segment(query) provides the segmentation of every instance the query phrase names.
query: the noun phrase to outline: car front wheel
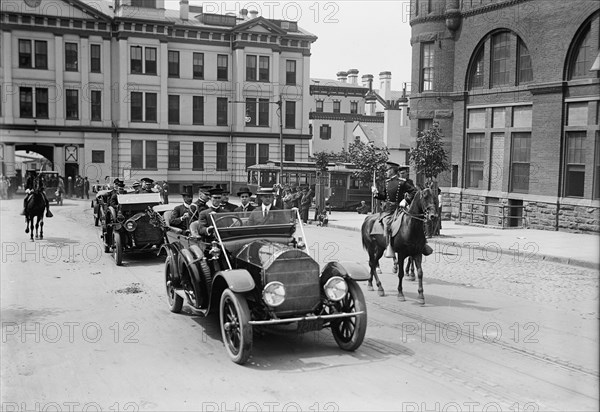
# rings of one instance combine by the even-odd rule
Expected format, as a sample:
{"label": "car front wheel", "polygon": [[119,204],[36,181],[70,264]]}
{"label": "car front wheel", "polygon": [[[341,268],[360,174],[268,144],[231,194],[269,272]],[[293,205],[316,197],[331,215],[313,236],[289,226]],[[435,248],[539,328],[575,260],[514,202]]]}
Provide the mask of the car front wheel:
{"label": "car front wheel", "polygon": [[122,238],[120,234],[121,233],[116,232],[115,231],[114,236],[113,251],[115,262],[117,266],[122,266],[123,250]]}
{"label": "car front wheel", "polygon": [[355,351],[362,343],[366,333],[367,321],[366,306],[364,296],[361,289],[354,280],[347,279],[348,288],[348,292],[344,298],[339,302],[339,310],[344,313],[363,312],[363,314],[352,317],[344,318],[331,322],[332,333],[336,342],[341,349],[349,351]]}
{"label": "car front wheel", "polygon": [[234,292],[229,289],[225,289],[221,296],[220,305],[220,323],[223,340],[226,350],[232,361],[238,364],[244,364],[250,357],[253,342],[252,327],[249,323],[250,317],[250,311],[246,300],[244,296]]}
{"label": "car front wheel", "polygon": [[170,311],[174,313],[180,313],[182,309],[183,303],[183,298],[176,293],[172,271],[173,270],[172,265],[171,257],[169,255],[165,262],[165,275],[166,289]]}

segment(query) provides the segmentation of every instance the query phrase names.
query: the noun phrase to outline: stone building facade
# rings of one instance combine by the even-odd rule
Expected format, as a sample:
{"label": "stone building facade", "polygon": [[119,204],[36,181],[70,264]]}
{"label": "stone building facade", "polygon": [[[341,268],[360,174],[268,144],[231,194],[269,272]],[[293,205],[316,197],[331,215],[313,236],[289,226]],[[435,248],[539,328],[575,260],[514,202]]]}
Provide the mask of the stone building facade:
{"label": "stone building facade", "polygon": [[412,0],[411,5],[412,83],[410,99],[411,132],[416,136],[417,132],[434,124],[441,128],[450,157],[451,171],[439,177],[444,199],[445,217],[466,222],[501,227],[526,227],[538,229],[599,232],[600,188],[600,85],[599,70],[593,65],[599,54],[600,2],[581,0],[554,2],[539,0],[433,0]]}
{"label": "stone building facade", "polygon": [[223,15],[208,13],[184,0],[179,1],[179,10],[165,9],[165,0],[82,1],[78,0],[46,2],[7,0],[1,3],[0,19],[2,23],[0,73],[3,81],[0,120],[2,139],[3,172],[8,175],[15,174],[14,151],[29,150],[45,155],[64,176],[82,175],[94,182],[108,176],[118,176],[131,180],[147,177],[168,182],[170,191],[178,194],[182,185],[221,184],[234,190],[246,182],[246,166],[263,159],[295,161],[308,161],[310,138],[308,115],[311,104],[309,96],[310,48],[316,37],[300,28],[296,22],[268,19],[242,9],[239,15]]}

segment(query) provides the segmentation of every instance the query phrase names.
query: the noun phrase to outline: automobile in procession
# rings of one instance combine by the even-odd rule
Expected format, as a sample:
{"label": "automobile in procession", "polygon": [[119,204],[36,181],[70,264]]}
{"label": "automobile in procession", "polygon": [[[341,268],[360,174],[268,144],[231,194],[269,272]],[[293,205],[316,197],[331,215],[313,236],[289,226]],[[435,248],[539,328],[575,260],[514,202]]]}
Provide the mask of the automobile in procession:
{"label": "automobile in procession", "polygon": [[[218,313],[221,333],[226,352],[233,362],[243,364],[249,360],[253,345],[253,330],[283,326],[297,333],[302,333],[330,328],[338,346],[343,350],[354,351],[363,343],[367,325],[367,311],[363,293],[357,282],[370,279],[367,268],[355,262],[329,262],[321,266],[307,253],[303,226],[297,209],[271,210],[266,217],[262,215],[260,209],[250,212],[233,212],[210,214],[211,236],[201,236],[194,226],[189,230],[168,226],[171,211],[164,211],[164,204],[151,211],[153,223],[165,229],[166,241],[161,247],[161,252],[165,253],[164,279],[169,308],[174,313],[180,313],[184,304],[191,306],[195,312],[205,316]],[[163,217],[156,211],[165,212]]]}

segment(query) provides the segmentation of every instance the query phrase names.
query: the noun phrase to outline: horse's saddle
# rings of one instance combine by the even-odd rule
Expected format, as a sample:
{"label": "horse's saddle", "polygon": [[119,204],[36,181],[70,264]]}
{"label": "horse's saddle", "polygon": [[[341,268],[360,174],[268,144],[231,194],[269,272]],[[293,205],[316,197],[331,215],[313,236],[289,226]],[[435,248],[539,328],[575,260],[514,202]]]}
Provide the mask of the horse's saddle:
{"label": "horse's saddle", "polygon": [[391,233],[392,237],[396,235],[400,229],[403,220],[405,215],[405,212],[399,209],[397,209],[390,218],[384,216],[383,218],[378,218],[372,228],[370,235],[386,235],[383,222],[384,219],[390,219]]}

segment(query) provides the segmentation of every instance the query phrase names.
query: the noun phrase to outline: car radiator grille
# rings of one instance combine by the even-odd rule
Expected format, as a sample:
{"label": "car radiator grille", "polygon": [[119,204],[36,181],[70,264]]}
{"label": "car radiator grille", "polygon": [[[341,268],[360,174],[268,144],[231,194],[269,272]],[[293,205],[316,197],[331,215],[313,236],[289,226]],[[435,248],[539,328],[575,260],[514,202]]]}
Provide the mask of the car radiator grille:
{"label": "car radiator grille", "polygon": [[284,285],[286,292],[286,299],[280,306],[275,308],[274,311],[278,316],[283,316],[301,314],[312,312],[318,305],[320,301],[319,270],[318,264],[308,256],[300,258],[285,259],[285,254],[272,263],[264,275],[264,285],[274,281],[279,281]]}
{"label": "car radiator grille", "polygon": [[134,238],[137,244],[158,244],[162,243],[162,234],[159,228],[154,227],[150,222],[150,217],[146,215],[137,220],[137,226],[134,232]]}

